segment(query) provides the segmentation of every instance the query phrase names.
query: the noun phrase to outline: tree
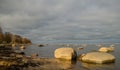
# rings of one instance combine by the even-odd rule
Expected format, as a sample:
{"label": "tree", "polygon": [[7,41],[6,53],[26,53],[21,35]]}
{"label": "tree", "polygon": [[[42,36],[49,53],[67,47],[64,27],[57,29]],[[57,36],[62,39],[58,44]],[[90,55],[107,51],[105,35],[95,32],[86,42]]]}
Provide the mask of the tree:
{"label": "tree", "polygon": [[3,33],[0,33],[0,42],[1,44],[4,40],[4,36]]}
{"label": "tree", "polygon": [[4,44],[8,43],[12,43],[25,44],[31,43],[31,41],[29,39],[21,37],[20,35],[15,35],[9,32],[5,32],[3,35],[2,28],[0,26],[0,45],[2,43],[6,43]]}
{"label": "tree", "polygon": [[2,30],[1,26],[0,29],[0,33],[3,33]]}
{"label": "tree", "polygon": [[3,34],[1,26],[0,29],[0,43],[2,43],[4,39],[4,35]]}
{"label": "tree", "polygon": [[22,43],[25,44],[31,43],[31,41],[30,40],[26,38],[22,38]]}
{"label": "tree", "polygon": [[12,40],[12,36],[14,35],[9,32],[5,32],[4,36],[4,40],[8,43],[10,43]]}

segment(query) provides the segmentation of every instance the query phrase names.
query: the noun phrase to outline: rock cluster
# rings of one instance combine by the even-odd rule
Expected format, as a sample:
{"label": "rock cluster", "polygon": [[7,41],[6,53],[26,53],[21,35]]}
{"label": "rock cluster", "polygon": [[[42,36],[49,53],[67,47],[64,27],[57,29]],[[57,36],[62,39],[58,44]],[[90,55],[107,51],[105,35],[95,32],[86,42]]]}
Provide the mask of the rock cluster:
{"label": "rock cluster", "polygon": [[[78,55],[78,59],[84,62],[92,63],[96,63],[100,64],[109,63],[115,62],[115,57],[111,54],[103,52],[88,52],[90,53],[83,54],[79,56]],[[55,58],[63,59],[70,60],[76,59],[77,55],[75,50],[73,48],[67,47],[65,48],[59,48],[55,50],[54,54]]]}

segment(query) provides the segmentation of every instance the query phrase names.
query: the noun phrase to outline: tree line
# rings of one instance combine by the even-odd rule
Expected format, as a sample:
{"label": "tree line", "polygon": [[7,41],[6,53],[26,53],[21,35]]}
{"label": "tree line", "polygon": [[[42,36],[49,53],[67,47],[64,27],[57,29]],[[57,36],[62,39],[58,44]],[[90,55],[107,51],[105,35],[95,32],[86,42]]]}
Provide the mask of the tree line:
{"label": "tree line", "polygon": [[0,44],[14,44],[12,43],[19,44],[30,44],[31,42],[29,39],[22,37],[19,35],[13,34],[9,32],[7,32],[3,33],[1,27],[0,30]]}

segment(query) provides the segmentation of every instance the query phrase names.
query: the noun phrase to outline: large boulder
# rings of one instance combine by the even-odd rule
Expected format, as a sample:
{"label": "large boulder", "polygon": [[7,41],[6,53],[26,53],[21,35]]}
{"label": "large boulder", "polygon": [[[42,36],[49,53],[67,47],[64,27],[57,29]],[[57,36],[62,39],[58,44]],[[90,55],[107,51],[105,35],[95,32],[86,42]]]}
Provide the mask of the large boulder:
{"label": "large boulder", "polygon": [[75,60],[77,56],[76,51],[72,48],[67,47],[65,48],[59,48],[55,50],[54,54],[55,58],[63,59],[70,60]]}
{"label": "large boulder", "polygon": [[83,56],[78,59],[80,59],[84,62],[93,63],[97,63],[101,64],[106,63],[110,63],[115,61],[115,57],[112,55],[108,53],[98,52],[92,52],[88,53]]}

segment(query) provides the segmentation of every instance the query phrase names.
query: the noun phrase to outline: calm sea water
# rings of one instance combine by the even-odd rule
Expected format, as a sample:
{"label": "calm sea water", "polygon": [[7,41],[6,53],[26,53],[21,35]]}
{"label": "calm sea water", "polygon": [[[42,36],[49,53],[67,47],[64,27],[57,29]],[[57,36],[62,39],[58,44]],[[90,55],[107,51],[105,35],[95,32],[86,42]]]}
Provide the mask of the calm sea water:
{"label": "calm sea water", "polygon": [[[84,70],[120,70],[120,65],[119,67],[120,63],[120,49],[119,51],[120,47],[120,43],[119,43],[120,41],[119,40],[113,41],[115,40],[101,40],[97,41],[93,40],[89,41],[91,40],[86,40],[82,41],[52,41],[48,42],[44,43],[46,42],[42,42],[40,43],[49,44],[43,47],[38,47],[37,45],[33,45],[29,46],[24,50],[26,54],[26,55],[30,55],[36,53],[40,54],[39,55],[39,57],[52,58],[54,58],[54,50],[61,47],[65,47],[66,44],[70,44],[70,47],[74,48],[77,52],[77,55],[81,55],[80,54],[89,52],[99,50],[97,49],[101,48],[95,45],[99,45],[102,44],[100,45],[108,47],[112,44],[114,44],[115,50],[114,52],[110,52],[110,54],[113,54],[116,58],[116,59],[115,63],[109,64],[100,64],[102,65],[96,64],[92,64],[84,63],[80,61],[76,60],[78,61],[71,66],[71,63],[70,65],[72,69],[73,70],[81,70],[79,69]],[[77,48],[79,47],[84,47],[84,49],[82,50],[78,50]]]}

